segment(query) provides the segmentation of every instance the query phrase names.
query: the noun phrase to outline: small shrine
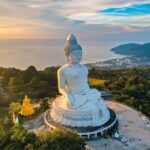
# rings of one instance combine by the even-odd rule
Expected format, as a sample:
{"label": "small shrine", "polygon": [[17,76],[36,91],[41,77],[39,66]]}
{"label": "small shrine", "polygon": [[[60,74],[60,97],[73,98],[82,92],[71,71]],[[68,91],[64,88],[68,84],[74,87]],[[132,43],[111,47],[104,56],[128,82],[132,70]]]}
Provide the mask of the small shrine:
{"label": "small shrine", "polygon": [[21,111],[20,112],[22,116],[31,116],[34,112],[34,107],[31,102],[31,99],[27,97],[29,96],[25,95],[25,97],[23,101],[23,106],[22,104]]}

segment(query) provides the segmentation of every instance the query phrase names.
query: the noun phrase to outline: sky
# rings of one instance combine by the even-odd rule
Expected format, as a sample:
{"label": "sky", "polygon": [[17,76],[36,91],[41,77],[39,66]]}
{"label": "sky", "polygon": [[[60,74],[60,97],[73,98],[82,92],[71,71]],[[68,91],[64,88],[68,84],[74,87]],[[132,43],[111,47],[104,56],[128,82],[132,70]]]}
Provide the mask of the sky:
{"label": "sky", "polygon": [[[51,41],[51,46],[49,48],[50,52],[53,48],[53,40],[55,44],[55,49],[63,49],[64,43],[65,45],[66,38],[69,33],[72,33],[76,35],[78,40],[83,46],[84,48],[88,49],[92,47],[97,47],[97,51],[99,49],[105,50],[107,45],[108,45],[107,49],[114,46],[118,45],[118,44],[135,42],[142,43],[150,42],[150,0],[81,0],[17,0],[0,0],[0,40],[22,40],[32,40],[39,39],[43,40],[45,39]],[[0,49],[0,53],[3,54],[6,47],[11,45],[9,42],[3,45],[1,41]],[[11,49],[9,47],[8,54]],[[16,53],[14,50],[14,56]],[[3,66],[3,62],[0,62]],[[31,51],[31,55],[33,54]]]}

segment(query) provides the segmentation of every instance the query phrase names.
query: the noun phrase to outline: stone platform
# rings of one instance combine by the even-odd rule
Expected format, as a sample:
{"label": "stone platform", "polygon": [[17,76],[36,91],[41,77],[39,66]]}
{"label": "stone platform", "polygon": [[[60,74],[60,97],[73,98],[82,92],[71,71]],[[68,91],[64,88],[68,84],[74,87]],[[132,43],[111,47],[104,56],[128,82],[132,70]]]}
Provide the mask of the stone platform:
{"label": "stone platform", "polygon": [[[119,124],[118,128],[120,133],[124,135],[127,139],[128,141],[128,145],[126,145],[120,141],[116,139],[112,138],[98,138],[97,140],[93,140],[89,141],[86,142],[89,147],[91,147],[91,150],[150,150],[150,128],[146,125],[147,121],[145,120],[145,116],[141,116],[140,112],[137,111],[132,108],[129,107],[120,103],[115,102],[111,101],[106,101],[106,105],[110,108],[114,110],[117,116],[117,117]],[[26,121],[23,125],[25,128],[36,133],[39,131],[47,131],[47,127],[44,126],[45,122],[44,121],[44,115],[46,114],[42,114],[29,121]]]}
{"label": "stone platform", "polygon": [[146,122],[145,116],[141,115],[141,113],[135,110],[134,109],[120,103],[115,102],[111,101],[106,101],[106,104],[107,106],[115,111],[118,119],[119,125],[118,127],[120,134],[124,135],[128,141],[128,144],[126,145],[120,141],[116,139],[112,138],[102,138],[95,140],[86,142],[89,147],[92,147],[92,150],[150,150],[150,129],[147,125],[147,120]]}
{"label": "stone platform", "polygon": [[115,112],[111,109],[109,109],[110,114],[110,118],[105,124],[98,126],[94,127],[90,126],[86,127],[75,127],[60,125],[62,124],[53,121],[50,115],[50,110],[47,111],[44,116],[45,124],[50,130],[57,129],[55,128],[66,129],[71,129],[77,131],[80,137],[86,139],[95,139],[102,136],[103,135],[108,133],[106,132],[112,132],[117,129],[118,125],[117,117],[116,116]]}

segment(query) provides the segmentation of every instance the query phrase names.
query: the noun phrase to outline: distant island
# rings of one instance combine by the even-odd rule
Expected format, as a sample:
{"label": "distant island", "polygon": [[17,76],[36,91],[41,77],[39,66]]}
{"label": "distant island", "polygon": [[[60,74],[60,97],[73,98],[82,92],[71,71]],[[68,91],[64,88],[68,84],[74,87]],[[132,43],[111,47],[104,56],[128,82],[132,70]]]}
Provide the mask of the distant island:
{"label": "distant island", "polygon": [[150,64],[150,43],[141,44],[135,43],[128,43],[130,44],[125,44],[117,46],[111,49],[111,51],[117,54],[123,55],[126,57],[120,58],[119,58],[103,61],[98,62],[86,65],[90,68],[95,67],[99,69],[115,69],[135,67],[149,66]]}

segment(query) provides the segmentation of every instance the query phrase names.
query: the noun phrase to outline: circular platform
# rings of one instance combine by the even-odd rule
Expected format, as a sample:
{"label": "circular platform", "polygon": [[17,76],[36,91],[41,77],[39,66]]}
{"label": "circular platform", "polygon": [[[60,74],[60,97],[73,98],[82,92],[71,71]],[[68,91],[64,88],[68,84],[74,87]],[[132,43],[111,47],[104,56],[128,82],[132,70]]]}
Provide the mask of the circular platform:
{"label": "circular platform", "polygon": [[[120,133],[125,136],[128,140],[128,146],[116,139],[109,137],[111,138],[102,138],[95,140],[86,141],[86,144],[94,150],[148,150],[150,147],[150,141],[149,143],[150,135],[150,127],[147,127],[147,121],[145,121],[145,116],[141,115],[141,112],[139,112],[123,104],[112,101],[106,101],[106,105],[113,110],[114,110],[117,116],[117,121],[118,119],[119,124],[118,128]],[[44,115],[46,115],[46,113],[42,114],[31,120],[26,121],[23,125],[26,129],[30,131],[34,131],[36,133],[44,131],[47,131],[47,127],[45,126]],[[55,125],[54,128],[56,128]]]}
{"label": "circular platform", "polygon": [[44,117],[45,125],[51,130],[58,128],[63,129],[69,129],[76,130],[81,138],[90,139],[96,138],[104,135],[108,133],[110,133],[117,129],[118,125],[117,117],[116,116],[115,112],[111,109],[109,109],[110,114],[110,118],[107,122],[102,125],[94,127],[90,126],[86,127],[75,127],[60,125],[62,124],[53,121],[50,115],[50,108],[47,112],[46,110]]}

